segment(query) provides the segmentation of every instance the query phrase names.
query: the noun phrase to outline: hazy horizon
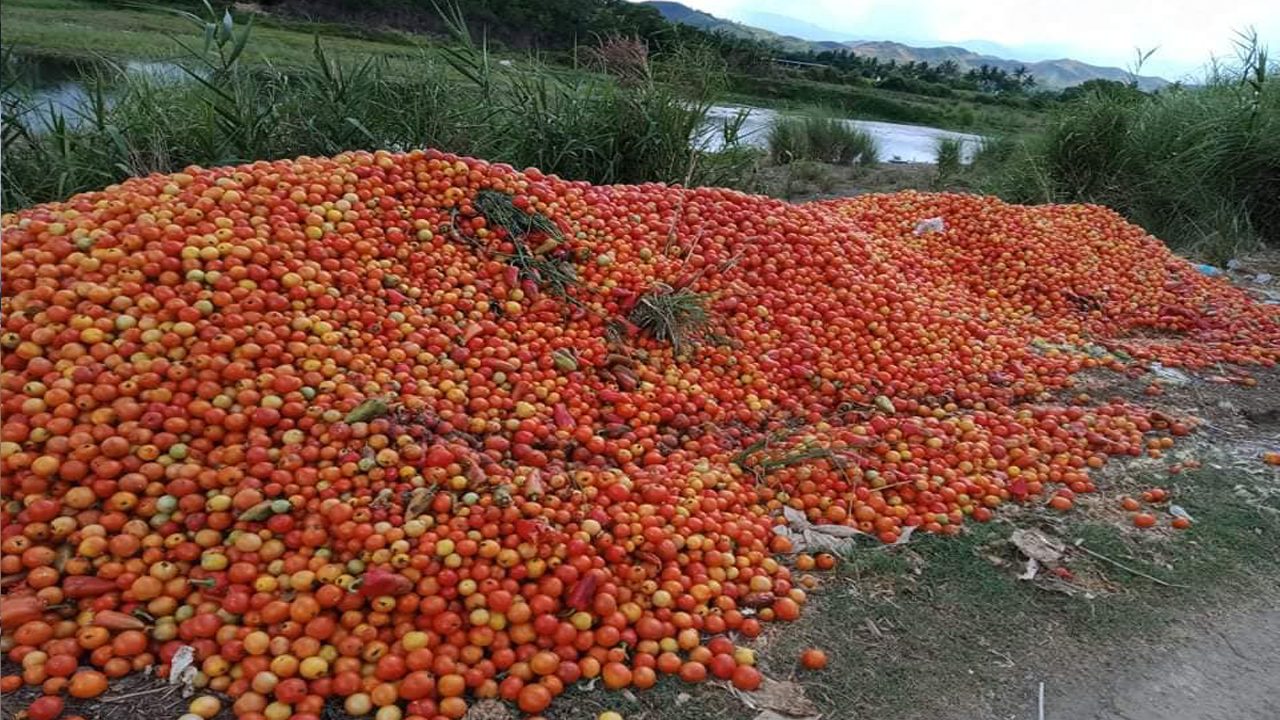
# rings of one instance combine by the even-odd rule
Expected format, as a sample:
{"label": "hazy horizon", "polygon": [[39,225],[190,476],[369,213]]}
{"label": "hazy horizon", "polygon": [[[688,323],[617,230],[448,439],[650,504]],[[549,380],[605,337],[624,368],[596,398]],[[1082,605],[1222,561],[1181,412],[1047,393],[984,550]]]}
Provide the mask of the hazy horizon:
{"label": "hazy horizon", "polygon": [[[1275,46],[1280,39],[1280,13],[1272,3],[1255,0],[1219,0],[1207,14],[1203,3],[1180,0],[1159,3],[1106,0],[1076,0],[1067,14],[1062,3],[1040,0],[976,0],[960,3],[937,0],[917,0],[907,3],[884,0],[677,0],[685,5],[724,19],[759,25],[751,20],[751,13],[773,13],[816,25],[830,33],[868,40],[890,40],[911,44],[955,44],[991,43],[1002,47],[1009,59],[1030,61],[1069,58],[1096,65],[1132,68],[1136,49],[1158,48],[1143,67],[1141,73],[1175,80],[1198,76],[1212,56],[1233,57],[1232,40],[1238,31],[1253,26],[1263,42]],[[975,47],[977,51],[995,55],[993,48]]]}

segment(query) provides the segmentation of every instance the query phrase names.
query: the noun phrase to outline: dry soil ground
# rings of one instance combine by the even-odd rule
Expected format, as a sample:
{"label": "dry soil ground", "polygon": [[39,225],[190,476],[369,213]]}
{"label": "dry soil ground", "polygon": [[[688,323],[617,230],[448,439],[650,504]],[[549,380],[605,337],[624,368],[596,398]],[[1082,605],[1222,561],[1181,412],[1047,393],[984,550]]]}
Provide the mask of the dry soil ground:
{"label": "dry soil ground", "polygon": [[1093,669],[1088,682],[1073,682],[1061,688],[1049,687],[1046,702],[1046,718],[1081,720],[1269,720],[1280,716],[1280,612],[1272,595],[1252,609],[1208,612],[1168,627],[1161,637],[1148,643],[1127,662],[1107,662]]}

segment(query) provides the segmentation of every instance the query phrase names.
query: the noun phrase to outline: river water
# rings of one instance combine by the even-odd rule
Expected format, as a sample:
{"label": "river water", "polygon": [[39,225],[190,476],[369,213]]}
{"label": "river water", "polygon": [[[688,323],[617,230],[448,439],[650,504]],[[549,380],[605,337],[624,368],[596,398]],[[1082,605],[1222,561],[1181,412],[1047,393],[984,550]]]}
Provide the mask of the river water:
{"label": "river water", "polygon": [[[968,163],[983,140],[981,135],[956,132],[923,126],[864,120],[844,119],[847,125],[866,131],[877,140],[882,161],[933,163],[936,158],[936,143],[941,138],[953,138],[962,142],[962,160]],[[765,147],[769,126],[780,113],[773,109],[732,105],[712,106],[708,121],[717,125],[733,122],[742,111],[749,112],[739,131],[740,141],[756,147]],[[719,147],[720,133],[712,132],[708,134],[711,150]]]}
{"label": "river water", "polygon": [[189,77],[183,69],[174,63],[135,60],[121,61],[64,58],[52,56],[14,53],[4,71],[6,88],[13,79],[13,88],[5,92],[5,101],[17,99],[17,88],[21,87],[23,105],[32,109],[24,121],[38,128],[48,120],[50,109],[62,116],[70,127],[75,127],[87,121],[86,111],[91,98],[90,88],[95,84],[101,88],[103,99],[109,107],[123,91],[127,80],[133,78],[162,83],[185,82]]}
{"label": "river water", "polygon": [[[109,104],[120,94],[126,77],[138,77],[157,82],[182,82],[188,80],[185,73],[176,63],[129,61],[108,63],[104,61],[72,60],[40,55],[21,55],[10,59],[6,74],[16,73],[27,92],[28,106],[35,106],[32,124],[38,129],[49,116],[48,109],[53,108],[73,127],[86,120],[82,113],[89,98],[88,86],[95,81],[101,83],[104,99]],[[963,160],[968,162],[982,141],[981,136],[922,126],[863,120],[845,119],[845,123],[869,133],[878,141],[881,161],[932,163],[935,159],[938,138],[949,137],[962,141]],[[765,147],[768,128],[780,112],[766,108],[731,105],[712,106],[708,116],[707,149],[720,149],[722,141],[721,125],[733,122],[740,113],[748,113],[739,130],[739,141],[757,147]]]}

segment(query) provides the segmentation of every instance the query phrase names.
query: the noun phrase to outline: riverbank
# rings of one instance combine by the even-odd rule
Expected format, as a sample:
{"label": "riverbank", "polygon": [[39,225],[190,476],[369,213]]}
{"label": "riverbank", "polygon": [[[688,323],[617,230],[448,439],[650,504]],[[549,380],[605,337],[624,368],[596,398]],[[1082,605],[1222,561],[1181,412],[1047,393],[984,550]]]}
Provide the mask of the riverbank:
{"label": "riverbank", "polygon": [[[839,118],[847,127],[867,133],[875,143],[878,157],[882,161],[901,163],[932,163],[936,159],[937,145],[941,139],[950,139],[960,144],[963,162],[970,162],[984,139],[981,135],[951,131],[927,126],[858,119],[854,117]],[[737,123],[735,134],[742,144],[763,149],[767,148],[770,126],[778,119],[784,117],[800,117],[815,112],[813,108],[790,110],[776,110],[771,108],[747,105],[718,105],[711,107],[707,115],[710,122],[724,124]]]}
{"label": "riverbank", "polygon": [[[728,93],[729,73],[710,71],[720,60],[695,46],[652,59],[643,56],[639,83],[624,68],[596,65],[594,71],[493,54],[458,25],[450,42],[423,36],[375,39],[302,33],[315,26],[279,27],[299,21],[233,13],[228,30],[217,13],[207,19],[215,37],[206,49],[201,25],[171,13],[105,7],[76,0],[20,0],[4,4],[6,157],[3,208],[11,210],[117,182],[130,175],[173,172],[189,165],[224,165],[300,155],[330,155],[348,150],[433,148],[525,166],[601,184],[657,181],[730,187],[752,192],[776,192],[763,149],[771,122],[784,114],[757,104],[733,131],[721,132],[715,125],[732,122],[741,109],[719,104]],[[971,153],[979,136],[907,124],[863,120],[834,108],[806,108],[804,112],[824,113],[873,137],[877,153],[869,160],[931,162],[939,138],[955,138]],[[141,58],[123,59],[124,37],[130,48],[144,48]],[[788,193],[793,189],[796,166],[787,172]]]}
{"label": "riverbank", "polygon": [[[311,37],[311,56],[305,65],[253,61],[276,42],[269,33],[263,41],[256,19],[232,14],[226,24],[216,11],[207,21],[214,40],[204,48],[204,31],[196,22],[175,39],[186,55],[147,64],[172,63],[177,79],[120,71],[121,62],[94,66],[82,80],[82,100],[72,107],[46,100],[39,89],[11,81],[21,57],[6,46],[6,73],[3,204],[8,211],[111,184],[130,176],[175,172],[189,165],[216,166],[287,157],[333,155],[344,151],[431,148],[528,167],[602,184],[658,181],[741,187],[757,155],[747,147],[709,151],[696,145],[719,88],[704,81],[706,63],[693,56],[645,63],[645,81],[633,84],[605,72],[576,72],[529,57],[517,62],[494,54],[459,23],[448,49],[420,50],[408,70],[383,56],[333,52],[329,38]],[[58,88],[70,92],[69,81]]]}
{"label": "riverbank", "polygon": [[[200,41],[192,39],[192,22],[166,11],[82,0],[7,0],[0,8],[0,39],[6,50],[67,60],[172,62],[187,59],[188,49]],[[1035,125],[1042,113],[963,94],[944,99],[868,87],[854,87],[789,77],[760,78],[728,73],[722,101],[796,112],[817,105],[850,118],[930,126],[959,131],[986,133],[1019,132]],[[362,27],[272,14],[253,4],[237,4],[233,9],[239,22],[254,18],[253,43],[244,50],[244,64],[298,70],[312,65],[317,37],[331,57],[348,60],[373,59],[385,64],[384,72],[409,76],[422,71],[422,64],[440,60],[440,50],[451,45],[449,38],[380,27]],[[558,73],[587,74],[575,54],[548,64]],[[490,49],[494,57],[521,65],[530,53]]]}

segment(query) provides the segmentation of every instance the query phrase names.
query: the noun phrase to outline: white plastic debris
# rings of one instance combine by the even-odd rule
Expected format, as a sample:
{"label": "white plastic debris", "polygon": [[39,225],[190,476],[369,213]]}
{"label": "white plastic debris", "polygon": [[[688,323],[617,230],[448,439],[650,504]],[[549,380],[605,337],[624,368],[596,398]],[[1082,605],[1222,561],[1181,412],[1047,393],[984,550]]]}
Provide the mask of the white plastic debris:
{"label": "white plastic debris", "polygon": [[761,687],[753,691],[743,691],[731,686],[728,688],[731,694],[750,709],[760,711],[754,720],[785,720],[789,718],[803,718],[807,720],[817,720],[820,716],[817,707],[805,694],[803,686],[795,682],[783,680],[776,680],[766,675],[762,679]]}
{"label": "white plastic debris", "polygon": [[790,507],[783,507],[783,513],[789,524],[774,527],[773,532],[786,538],[792,542],[792,552],[827,551],[837,553],[853,548],[853,538],[863,533],[854,528],[840,525],[815,525],[809,522],[803,513]]}
{"label": "white plastic debris", "polygon": [[172,659],[167,681],[172,685],[181,685],[184,695],[190,695],[195,692],[195,683],[200,670],[195,664],[195,657],[194,650],[191,646],[181,645]]}
{"label": "white plastic debris", "polygon": [[170,684],[174,684],[182,680],[182,676],[185,670],[193,665],[195,657],[194,650],[191,646],[185,645],[181,645],[172,658],[170,670],[168,676],[168,680]]}
{"label": "white plastic debris", "polygon": [[945,232],[945,221],[940,217],[935,217],[918,221],[914,229],[914,235],[919,236],[930,233],[937,232]]}
{"label": "white plastic debris", "polygon": [[[832,524],[812,524],[801,511],[785,506],[783,512],[788,524],[773,527],[773,532],[790,540],[792,545],[791,551],[796,553],[825,551],[837,554],[843,554],[857,547],[857,537],[868,535],[852,527]],[[909,541],[915,529],[915,526],[907,526],[892,545],[901,545]]]}
{"label": "white plastic debris", "polygon": [[1055,564],[1061,559],[1065,546],[1061,541],[1036,530],[1018,529],[1011,534],[1010,541],[1028,558],[1046,564]]}
{"label": "white plastic debris", "polygon": [[1152,364],[1151,369],[1156,376],[1163,381],[1178,385],[1185,384],[1191,381],[1191,377],[1185,373],[1174,368],[1168,368],[1157,362]]}
{"label": "white plastic debris", "polygon": [[1059,540],[1036,530],[1024,529],[1018,529],[1013,532],[1009,541],[1027,558],[1024,571],[1018,575],[1018,579],[1025,580],[1034,580],[1043,566],[1053,567],[1059,562],[1065,549],[1065,545]]}

